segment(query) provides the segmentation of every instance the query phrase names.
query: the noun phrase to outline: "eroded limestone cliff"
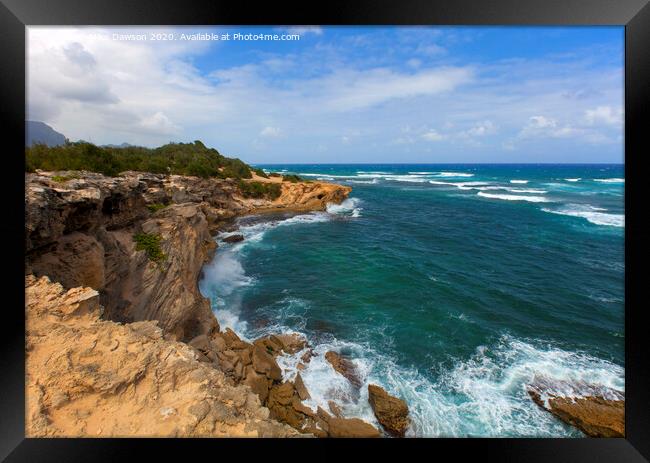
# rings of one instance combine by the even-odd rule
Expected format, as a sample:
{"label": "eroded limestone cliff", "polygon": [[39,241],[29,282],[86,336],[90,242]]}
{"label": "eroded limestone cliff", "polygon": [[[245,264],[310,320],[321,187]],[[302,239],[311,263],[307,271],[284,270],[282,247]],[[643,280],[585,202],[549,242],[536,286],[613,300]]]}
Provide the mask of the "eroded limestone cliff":
{"label": "eroded limestone cliff", "polygon": [[[245,199],[235,181],[128,172],[113,178],[90,172],[26,174],[26,266],[28,418],[26,435],[112,436],[289,436],[297,434],[323,436],[380,436],[379,430],[360,420],[332,416],[320,408],[316,413],[300,402],[309,395],[300,379],[284,380],[275,358],[283,353],[308,348],[304,339],[279,336],[247,343],[230,330],[221,331],[207,299],[200,294],[197,283],[203,265],[217,248],[212,235],[236,216],[276,210],[321,210],[346,198],[351,188],[322,182],[281,182],[281,195],[275,199]],[[155,237],[155,259],[138,246],[137,236]]]}

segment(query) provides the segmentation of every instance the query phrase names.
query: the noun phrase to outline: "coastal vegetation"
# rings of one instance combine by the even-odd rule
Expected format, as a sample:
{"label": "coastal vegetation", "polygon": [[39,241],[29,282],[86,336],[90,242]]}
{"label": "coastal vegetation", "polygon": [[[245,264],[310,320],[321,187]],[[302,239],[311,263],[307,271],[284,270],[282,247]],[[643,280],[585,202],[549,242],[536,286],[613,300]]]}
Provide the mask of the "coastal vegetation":
{"label": "coastal vegetation", "polygon": [[133,236],[134,240],[136,243],[136,250],[144,250],[151,261],[158,263],[164,261],[167,257],[162,250],[160,246],[161,236],[156,234],[138,233]]}
{"label": "coastal vegetation", "polygon": [[293,174],[285,174],[283,177],[283,181],[287,181],[293,183],[295,183],[303,181],[303,180],[300,176]]}
{"label": "coastal vegetation", "polygon": [[150,212],[154,213],[166,207],[166,205],[161,203],[151,203],[153,204],[148,204],[147,207],[148,208]]}
{"label": "coastal vegetation", "polygon": [[251,181],[247,182],[240,180],[239,183],[239,187],[242,193],[245,198],[253,198],[260,199],[258,198],[276,199],[281,195],[281,185],[277,183],[267,183]]}
{"label": "coastal vegetation", "polygon": [[[239,159],[224,157],[216,149],[207,147],[199,140],[192,143],[170,143],[157,148],[150,148],[134,146],[114,147],[102,147],[83,141],[68,143],[58,146],[49,146],[39,143],[25,149],[25,172],[33,172],[37,169],[49,171],[91,171],[114,177],[125,171],[138,171],[162,174],[172,174],[194,176],[205,178],[214,177],[219,178],[252,179],[251,167]],[[257,174],[266,177],[262,169],[254,169]]]}

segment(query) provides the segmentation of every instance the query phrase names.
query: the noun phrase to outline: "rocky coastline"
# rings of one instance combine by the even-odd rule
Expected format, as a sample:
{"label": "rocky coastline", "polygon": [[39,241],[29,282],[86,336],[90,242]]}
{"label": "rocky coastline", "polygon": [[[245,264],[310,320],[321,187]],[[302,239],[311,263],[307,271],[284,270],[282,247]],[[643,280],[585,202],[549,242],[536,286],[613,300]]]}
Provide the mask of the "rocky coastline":
{"label": "rocky coastline", "polygon": [[[129,172],[112,177],[90,172],[38,172],[25,174],[25,241],[27,437],[63,436],[276,437],[404,437],[411,423],[407,403],[376,385],[368,385],[368,398],[379,427],[342,413],[339,404],[330,400],[327,411],[319,406],[315,411],[302,403],[311,397],[299,373],[315,354],[306,340],[297,335],[277,333],[247,343],[229,328],[223,330],[197,285],[204,265],[218,252],[214,234],[228,230],[231,243],[243,240],[233,227],[235,217],[281,211],[301,212],[323,210],[331,203],[341,204],[352,188],[324,182],[280,182],[281,194],[274,198],[245,198],[236,180]],[[552,395],[559,385],[540,379],[526,386],[532,401],[561,420],[594,437],[620,437],[624,435],[624,397],[619,393],[594,389],[579,400]],[[331,351],[324,355],[334,371],[347,379],[358,391],[363,385],[353,361]],[[300,355],[295,376],[286,378],[277,362],[278,355]]]}
{"label": "rocky coastline", "polygon": [[323,182],[283,182],[280,196],[274,199],[245,199],[235,181],[131,172],[112,177],[90,172],[39,172],[26,174],[25,261],[28,415],[27,436],[293,436],[380,437],[381,431],[359,419],[342,417],[333,403],[333,415],[319,408],[316,412],[301,403],[310,396],[299,376],[285,381],[275,357],[308,348],[304,338],[279,334],[247,343],[230,329],[221,330],[207,299],[200,294],[197,283],[204,263],[212,257],[217,246],[212,236],[240,216],[265,212],[324,210],[328,203],[341,204],[352,188]]}

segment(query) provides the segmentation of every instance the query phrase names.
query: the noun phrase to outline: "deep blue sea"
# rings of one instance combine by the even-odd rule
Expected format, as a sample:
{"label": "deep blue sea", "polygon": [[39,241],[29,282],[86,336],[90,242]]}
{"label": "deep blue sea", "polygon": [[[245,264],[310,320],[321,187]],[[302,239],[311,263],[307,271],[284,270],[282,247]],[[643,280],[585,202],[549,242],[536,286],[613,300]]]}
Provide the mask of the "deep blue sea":
{"label": "deep blue sea", "polygon": [[[305,404],[325,406],[333,399],[343,406],[344,414],[377,423],[367,401],[367,387],[358,392],[323,359],[326,350],[337,350],[354,360],[365,383],[376,383],[407,401],[413,422],[407,436],[582,436],[540,409],[529,398],[524,386],[537,377],[553,382],[589,383],[624,390],[624,165],[370,165],[262,165],[263,169],[349,185],[353,188],[348,200],[321,213],[248,217],[239,220],[246,241],[232,245],[219,240],[228,233],[215,237],[219,245],[214,261],[206,265],[199,288],[210,299],[222,327],[231,327],[248,339],[279,331],[303,332],[318,354],[301,374],[312,396]],[[286,378],[294,377],[299,356],[281,358]]]}

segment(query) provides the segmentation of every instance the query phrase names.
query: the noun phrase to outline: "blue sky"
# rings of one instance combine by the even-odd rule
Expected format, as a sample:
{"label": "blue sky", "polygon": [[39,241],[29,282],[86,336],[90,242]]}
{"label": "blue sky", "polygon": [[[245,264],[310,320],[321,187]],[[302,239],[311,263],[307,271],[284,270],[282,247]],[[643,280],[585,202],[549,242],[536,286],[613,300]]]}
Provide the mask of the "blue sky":
{"label": "blue sky", "polygon": [[[623,162],[623,27],[307,27],[135,28],[28,28],[28,119],[44,121],[72,139],[84,139],[99,144],[128,142],[148,146],[199,139],[225,154],[253,163],[438,162]],[[299,34],[299,41],[232,40],[233,34]],[[207,33],[230,34],[230,40],[182,41],[181,34]],[[146,34],[147,41],[119,40],[114,34]],[[173,34],[174,40],[152,41],[150,33]]]}

